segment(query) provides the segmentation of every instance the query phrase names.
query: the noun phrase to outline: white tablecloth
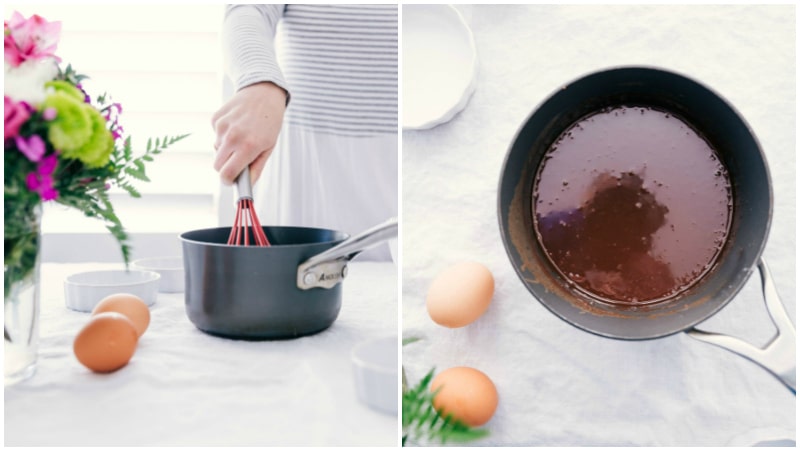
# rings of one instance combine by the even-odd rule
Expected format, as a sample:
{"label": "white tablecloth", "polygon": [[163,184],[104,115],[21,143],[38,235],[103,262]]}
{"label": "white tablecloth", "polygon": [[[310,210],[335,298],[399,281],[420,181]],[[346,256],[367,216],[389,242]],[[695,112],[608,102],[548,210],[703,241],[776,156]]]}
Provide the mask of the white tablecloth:
{"label": "white tablecloth", "polygon": [[[419,335],[426,338],[403,348],[403,363],[412,384],[430,369],[466,365],[485,371],[499,390],[499,408],[487,426],[492,434],[477,445],[747,445],[770,440],[795,440],[796,397],[764,370],[739,356],[682,335],[638,343],[612,340],[585,333],[558,319],[537,302],[518,279],[503,248],[496,217],[496,189],[503,159],[518,127],[535,107],[562,84],[594,70],[619,65],[643,64],[664,67],[696,78],[725,96],[748,121],[766,152],[774,186],[774,217],[765,256],[787,311],[795,319],[795,6],[575,6],[519,5],[511,6],[460,6],[474,32],[480,66],[476,92],[463,112],[448,123],[428,131],[403,132],[403,336]],[[497,280],[493,303],[480,320],[462,329],[447,329],[432,323],[424,307],[425,293],[437,271],[466,258],[487,264]],[[775,332],[766,313],[756,272],[736,298],[702,327],[739,336],[761,345]]]}
{"label": "white tablecloth", "polygon": [[4,390],[5,445],[77,446],[206,445],[368,445],[391,446],[398,444],[397,417],[371,410],[357,399],[350,358],[351,349],[362,340],[397,334],[397,267],[392,263],[353,262],[343,286],[343,306],[337,321],[323,333],[293,340],[256,342],[229,340],[206,335],[193,326],[184,313],[183,294],[160,294],[151,311],[151,323],[128,366],[110,375],[93,374],[77,361],[72,352],[73,339],[89,315],[68,310],[64,305],[63,279],[74,272],[115,267],[93,264],[43,264],[43,300],[39,365],[33,378]]}

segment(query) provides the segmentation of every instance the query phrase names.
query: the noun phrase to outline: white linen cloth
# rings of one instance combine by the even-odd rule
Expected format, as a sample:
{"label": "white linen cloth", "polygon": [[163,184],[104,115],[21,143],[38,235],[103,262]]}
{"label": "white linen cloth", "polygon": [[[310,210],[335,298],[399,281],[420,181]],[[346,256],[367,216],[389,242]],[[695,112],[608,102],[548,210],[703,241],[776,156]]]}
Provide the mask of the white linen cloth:
{"label": "white linen cloth", "polygon": [[31,379],[4,389],[4,445],[9,446],[175,446],[294,445],[317,446],[352,445],[393,446],[397,444],[397,417],[372,410],[358,400],[349,352],[362,340],[397,334],[396,267],[392,262],[353,262],[344,283],[342,309],[336,322],[327,330],[312,336],[280,341],[239,341],[210,336],[195,328],[185,314],[183,293],[159,294],[155,305],[151,307],[151,322],[128,366],[108,375],[93,374],[76,360],[72,350],[73,340],[90,315],[69,310],[64,305],[63,280],[72,273],[99,269],[119,269],[115,264],[44,264],[40,351],[37,372]]}
{"label": "white linen cloth", "polygon": [[[549,312],[528,292],[515,273],[502,245],[497,218],[497,186],[503,159],[518,128],[539,103],[565,83],[593,71],[617,65],[649,65],[668,68],[703,82],[727,98],[749,122],[768,159],[773,183],[774,215],[765,256],[789,316],[795,319],[795,6],[547,6],[460,6],[474,33],[479,61],[477,88],[466,108],[450,122],[430,130],[403,133],[402,191],[403,335],[425,337],[403,348],[403,362],[410,384],[414,384],[432,367],[470,366],[485,372],[497,386],[500,402],[494,418],[485,426],[492,434],[474,445],[663,446],[748,445],[771,440],[796,440],[796,397],[763,369],[737,355],[680,334],[652,341],[628,342],[598,337],[574,328]],[[483,262],[495,275],[495,296],[487,312],[471,326],[449,330],[432,322],[425,309],[425,294],[434,276],[450,264],[467,259]],[[718,314],[701,325],[705,329],[732,334],[762,346],[775,332],[766,312],[756,271],[740,294]]]}

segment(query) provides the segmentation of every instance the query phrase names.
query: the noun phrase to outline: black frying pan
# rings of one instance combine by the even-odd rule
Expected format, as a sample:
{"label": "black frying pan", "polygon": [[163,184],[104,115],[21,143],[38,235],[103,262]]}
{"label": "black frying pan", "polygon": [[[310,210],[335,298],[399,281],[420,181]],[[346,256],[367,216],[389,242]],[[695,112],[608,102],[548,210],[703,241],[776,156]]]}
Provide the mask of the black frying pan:
{"label": "black frying pan", "polygon": [[[708,318],[725,306],[743,286],[759,260],[766,242],[771,219],[772,199],[770,176],[762,150],[750,127],[731,105],[709,88],[684,76],[665,70],[647,67],[622,67],[595,72],[565,85],[552,94],[523,123],[509,149],[501,173],[498,192],[498,214],[501,233],[507,253],[517,273],[530,292],[549,310],[572,325],[601,336],[629,340],[653,339],[688,330],[694,336],[724,347],[716,335],[693,330],[694,326]],[[731,178],[734,203],[729,236],[714,266],[699,282],[669,301],[635,309],[623,309],[597,302],[570,287],[548,259],[534,232],[531,196],[534,178],[545,153],[561,133],[579,119],[604,108],[624,105],[649,106],[675,114],[694,126],[718,152]],[[794,329],[787,317],[785,321],[775,319],[782,328],[791,327],[792,362],[790,375],[783,382],[794,389]],[[766,285],[770,283],[765,265],[762,276]],[[774,301],[770,310],[773,317],[781,315],[773,311]],[[773,372],[787,372],[772,368]],[[757,361],[757,356],[746,356]]]}

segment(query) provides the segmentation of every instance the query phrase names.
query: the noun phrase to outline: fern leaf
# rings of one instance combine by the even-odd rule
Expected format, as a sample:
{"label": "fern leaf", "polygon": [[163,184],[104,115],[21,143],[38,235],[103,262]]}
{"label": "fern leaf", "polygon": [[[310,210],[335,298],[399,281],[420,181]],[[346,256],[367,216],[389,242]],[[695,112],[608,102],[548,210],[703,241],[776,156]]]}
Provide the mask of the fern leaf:
{"label": "fern leaf", "polygon": [[402,409],[403,445],[409,440],[418,440],[423,439],[431,441],[464,443],[482,438],[489,434],[488,430],[482,429],[474,429],[448,415],[444,418],[433,406],[433,399],[438,394],[438,390],[433,393],[430,392],[430,383],[434,374],[433,368],[416,386],[409,390],[404,391],[402,399]]}
{"label": "fern leaf", "polygon": [[131,159],[132,157],[132,153],[131,140],[130,136],[129,136],[125,138],[123,148],[123,154],[124,158],[126,161]]}
{"label": "fern leaf", "polygon": [[136,168],[128,167],[127,166],[124,170],[125,173],[138,180],[140,180],[145,182],[149,182],[150,180],[145,174],[143,171]]}
{"label": "fern leaf", "polygon": [[125,183],[119,185],[122,189],[126,191],[130,196],[135,198],[139,198],[141,197],[141,193],[134,187],[129,184]]}

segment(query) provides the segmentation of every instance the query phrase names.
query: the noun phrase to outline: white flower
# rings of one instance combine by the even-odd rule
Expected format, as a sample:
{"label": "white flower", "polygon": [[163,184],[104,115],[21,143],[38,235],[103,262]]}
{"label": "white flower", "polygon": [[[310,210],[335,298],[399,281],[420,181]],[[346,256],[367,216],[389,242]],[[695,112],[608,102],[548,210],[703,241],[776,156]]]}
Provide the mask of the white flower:
{"label": "white flower", "polygon": [[12,66],[7,63],[4,64],[4,95],[9,97],[17,101],[24,101],[34,106],[36,106],[43,101],[46,96],[45,83],[54,79],[58,73],[58,68],[56,60],[52,58],[45,58],[37,60],[28,60],[24,62],[17,67]]}

